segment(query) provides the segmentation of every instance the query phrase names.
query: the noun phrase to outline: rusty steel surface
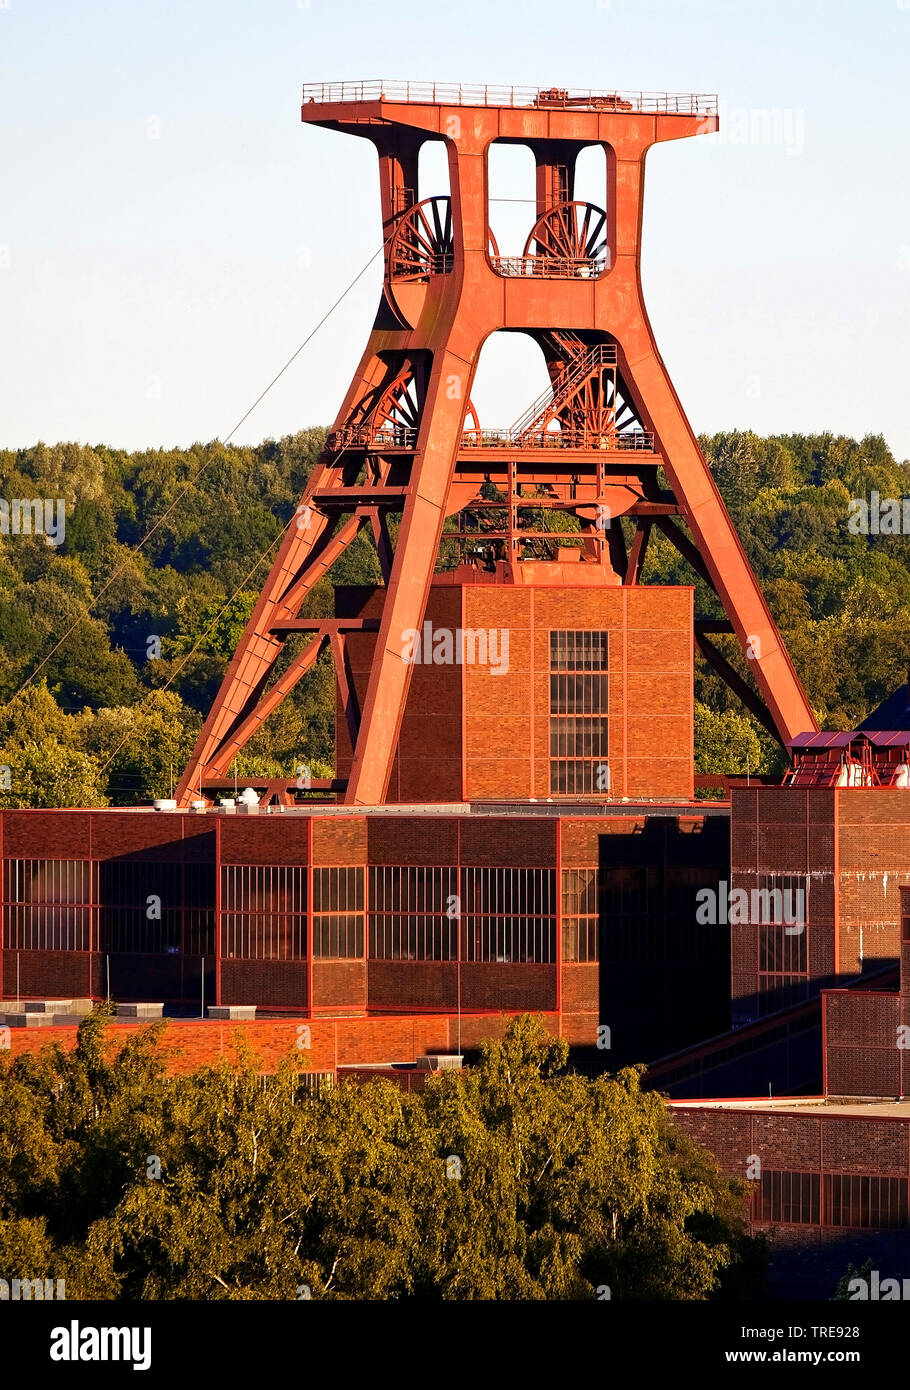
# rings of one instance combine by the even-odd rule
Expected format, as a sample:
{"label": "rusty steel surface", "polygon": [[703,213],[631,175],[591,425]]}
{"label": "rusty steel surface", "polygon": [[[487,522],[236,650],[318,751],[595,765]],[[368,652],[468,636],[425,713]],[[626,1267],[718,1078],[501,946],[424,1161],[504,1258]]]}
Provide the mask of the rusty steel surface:
{"label": "rusty steel surface", "polygon": [[[181,805],[223,781],[235,755],[326,646],[333,651],[356,751],[344,796],[349,805],[381,805],[385,799],[411,673],[402,656],[402,634],[420,627],[447,517],[457,517],[454,542],[461,545],[471,531],[464,518],[483,516],[485,483],[493,483],[505,524],[490,531],[508,568],[518,568],[533,527],[533,508],[544,502],[574,515],[583,560],[618,575],[617,582],[638,583],[650,529],[656,524],[715,589],[755,679],[757,695],[700,632],[699,646],[782,743],[818,726],[654,341],[641,290],[640,258],[645,156],[653,144],[717,130],[715,96],[534,90],[375,81],[305,87],[302,120],[372,140],[378,153],[385,243],[385,278],[375,324],[350,387],[179,785]],[[387,590],[363,708],[355,708],[345,668],[344,632],[315,624],[310,644],[270,687],[277,661],[305,596],[366,524],[377,542]],[[510,428],[484,428],[469,399],[481,349],[491,334],[504,329],[523,331],[540,346],[552,385]],[[487,159],[497,139],[530,146],[537,167],[536,197],[522,257],[501,257],[489,227]],[[452,193],[416,199],[419,151],[428,139],[445,143]],[[605,206],[574,200],[575,158],[589,145],[606,152]],[[620,525],[602,527],[602,517],[630,517],[636,528],[628,550]],[[385,521],[391,511],[402,517],[394,553]],[[659,467],[672,491],[660,489]]]}

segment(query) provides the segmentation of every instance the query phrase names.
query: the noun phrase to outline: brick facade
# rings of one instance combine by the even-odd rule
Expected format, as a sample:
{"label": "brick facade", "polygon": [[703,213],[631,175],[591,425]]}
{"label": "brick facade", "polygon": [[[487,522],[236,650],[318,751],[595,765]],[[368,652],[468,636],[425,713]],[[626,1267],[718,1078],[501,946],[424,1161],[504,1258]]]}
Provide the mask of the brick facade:
{"label": "brick facade", "polygon": [[[310,1017],[463,1011],[481,1019],[527,1011],[557,1014],[571,1044],[612,1065],[653,1058],[726,1026],[728,961],[724,933],[695,927],[695,885],[722,875],[728,851],[725,814],[703,815],[694,808],[684,816],[632,811],[628,816],[335,813],[169,813],[116,811],[0,812],[5,894],[0,945],[0,998],[109,996],[124,1002],[154,999],[175,1005],[254,1004],[261,1010],[302,1010]],[[583,955],[562,932],[567,875],[581,875],[591,887]],[[355,904],[317,902],[318,877],[350,877],[358,896]],[[390,875],[401,905],[390,913],[371,899],[375,873]],[[146,892],[160,895],[161,930],[147,924]],[[420,908],[428,876],[445,884],[445,894]],[[446,926],[446,896],[468,894],[453,923]],[[596,1050],[603,1023],[612,1034],[612,1051]],[[642,1009],[642,980],[655,1007]],[[331,944],[347,928],[341,952]]]}
{"label": "brick facade", "polygon": [[[387,800],[410,803],[544,799],[550,798],[550,630],[605,630],[608,635],[608,763],[613,797],[687,799],[693,795],[692,743],[693,739],[693,591],[689,588],[470,584],[452,584],[440,576],[431,588],[425,619],[435,634],[442,630],[508,634],[507,662],[499,636],[496,659],[449,664],[415,662]],[[376,634],[356,632],[346,637],[352,680],[362,707]],[[336,589],[336,613],[343,617],[379,618],[382,610],[382,590]],[[340,699],[336,709],[337,773],[342,778],[350,771],[352,747]]]}

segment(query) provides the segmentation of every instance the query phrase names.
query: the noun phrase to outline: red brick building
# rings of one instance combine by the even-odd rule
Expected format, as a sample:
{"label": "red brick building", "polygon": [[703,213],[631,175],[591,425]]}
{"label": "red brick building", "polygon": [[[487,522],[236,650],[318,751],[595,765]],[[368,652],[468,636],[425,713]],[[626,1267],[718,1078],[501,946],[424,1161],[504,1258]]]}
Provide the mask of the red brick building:
{"label": "red brick building", "polygon": [[910,792],[904,788],[882,786],[860,787],[737,787],[732,790],[731,889],[749,892],[771,888],[805,892],[805,931],[787,936],[783,925],[758,921],[731,924],[733,1022],[743,1024],[815,995],[823,988],[845,982],[898,959],[900,944],[900,885],[910,874]]}
{"label": "red brick building", "polygon": [[[847,891],[846,939],[857,940],[864,906],[881,920],[883,899],[898,916],[893,933],[871,936],[877,947],[886,938],[900,958],[899,985],[893,988],[823,990],[821,1005],[823,1094],[803,1098],[672,1101],[673,1118],[694,1138],[714,1151],[725,1172],[753,1181],[752,1227],[772,1235],[774,1286],[779,1295],[813,1293],[829,1298],[849,1261],[858,1266],[871,1259],[883,1278],[910,1277],[910,918],[910,886],[883,882],[893,877],[893,845],[904,828],[896,820],[902,791],[873,788],[835,791],[834,816],[839,838],[851,849],[839,865],[847,883],[858,880],[869,892]],[[793,797],[794,813],[805,800],[800,790],[784,790],[780,795]],[[813,792],[808,807],[821,806],[822,792]],[[780,799],[765,803],[780,817]],[[867,856],[861,865],[857,849],[864,844]],[[850,966],[862,965],[850,949]],[[896,877],[910,878],[907,864]],[[801,824],[774,819],[774,834],[782,823]]]}
{"label": "red brick building", "polygon": [[[696,924],[693,899],[698,885],[721,874],[729,851],[726,813],[668,805],[618,808],[599,814],[515,807],[510,815],[481,811],[353,814],[332,807],[225,812],[83,811],[5,811],[0,818],[3,885],[0,997],[89,996],[179,1004],[256,1005],[262,1010],[296,1010],[301,1016],[460,1013],[487,1016],[531,1010],[556,1015],[560,1030],[579,1048],[595,1047],[601,1022],[613,1033],[610,1060],[656,1055],[695,1040],[707,1023],[726,1028],[728,952],[725,934]],[[645,977],[658,1011],[645,1021],[635,987]]]}
{"label": "red brick building", "polygon": [[[693,794],[693,589],[607,585],[600,566],[527,562],[510,570],[510,583],[496,583],[496,576],[463,569],[434,579],[421,632],[403,641],[414,667],[389,793],[390,802],[447,803],[592,798],[691,799]],[[337,588],[336,614],[342,618],[377,619],[382,609],[382,590]],[[364,699],[376,634],[355,631],[345,638],[357,699]],[[351,745],[340,698],[337,713],[337,776],[344,778],[350,770]]]}
{"label": "red brick building", "polygon": [[[112,997],[299,1011],[306,1016],[452,1013],[488,1017],[529,1010],[551,1014],[576,1047],[591,1049],[610,1032],[610,1061],[654,1057],[729,1025],[726,933],[700,927],[692,908],[697,890],[725,874],[729,855],[726,808],[693,803],[693,589],[620,586],[610,569],[576,559],[437,575],[420,633],[402,634],[402,658],[415,666],[398,742],[390,800],[403,810],[318,805],[302,794],[297,804],[175,810],[4,812],[0,818],[3,867],[0,994]],[[338,775],[344,778],[351,756],[345,694],[364,700],[382,590],[338,588],[335,612],[347,631],[337,717]]]}

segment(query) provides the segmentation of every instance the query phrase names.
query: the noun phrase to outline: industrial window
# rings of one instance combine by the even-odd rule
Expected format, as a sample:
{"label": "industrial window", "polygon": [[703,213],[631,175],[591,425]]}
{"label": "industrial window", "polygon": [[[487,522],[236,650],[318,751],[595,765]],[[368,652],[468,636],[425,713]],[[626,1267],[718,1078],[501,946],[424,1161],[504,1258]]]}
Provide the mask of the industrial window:
{"label": "industrial window", "polygon": [[93,864],[84,860],[5,860],[3,879],[4,901],[11,906],[4,908],[4,943],[8,949],[85,951],[91,948],[91,904],[93,897]]}
{"label": "industrial window", "polygon": [[[640,865],[612,865],[601,868],[601,897],[603,912],[610,915],[628,915],[645,914],[649,912],[651,898],[648,867]],[[656,878],[656,869],[650,871],[650,878]],[[655,901],[660,906],[660,895],[655,893]]]}
{"label": "industrial window", "polygon": [[300,960],[306,957],[306,916],[287,916],[275,914],[231,914],[222,918],[221,931],[221,953],[223,959],[272,960]]}
{"label": "industrial window", "polygon": [[451,960],[456,958],[458,929],[457,912],[458,886],[458,870],[453,867],[416,866],[371,866],[369,900],[370,958],[380,960]]}
{"label": "industrial window", "polygon": [[550,632],[550,791],[559,794],[602,794],[609,791],[608,752],[608,634],[602,631],[569,630]]}
{"label": "industrial window", "polygon": [[182,951],[184,955],[205,956],[214,956],[215,944],[214,910],[185,910],[183,914],[182,927]]}
{"label": "industrial window", "polygon": [[766,1170],[762,1173],[759,1190],[756,1196],[757,1220],[761,1222],[777,1222],[785,1224],[820,1224],[820,1176],[816,1173]]}
{"label": "industrial window", "polygon": [[362,959],[364,955],[364,868],[360,866],[346,867],[321,867],[313,870],[313,953],[315,958],[330,959]]}
{"label": "industrial window", "polygon": [[92,901],[93,864],[87,860],[11,860],[4,860],[4,901],[11,903],[54,905],[61,903],[89,905]]}
{"label": "industrial window", "polygon": [[797,935],[787,934],[787,929],[783,926],[759,926],[760,963],[759,968],[761,973],[797,976],[807,973],[806,934],[804,930]]}
{"label": "industrial window", "polygon": [[749,920],[758,924],[759,946],[759,975],[775,977],[759,983],[763,990],[795,985],[808,976],[807,926],[808,922],[808,878],[804,875],[759,875],[756,889],[750,890]]}
{"label": "industrial window", "polygon": [[607,671],[608,634],[604,631],[580,630],[550,631],[551,670],[580,671]]}
{"label": "industrial window", "polygon": [[307,871],[305,867],[281,865],[232,865],[221,867],[221,954],[224,959],[273,960],[300,960],[306,958]]}
{"label": "industrial window", "polygon": [[221,912],[272,913],[304,914],[306,910],[307,870],[301,866],[273,865],[234,865],[222,867]]}
{"label": "industrial window", "polygon": [[4,944],[7,949],[26,950],[86,951],[91,950],[91,910],[87,907],[79,907],[66,904],[54,905],[10,906],[4,907]]}
{"label": "industrial window", "polygon": [[908,1223],[908,1179],[873,1176],[839,1174],[828,1174],[825,1178],[827,1218],[831,1226],[882,1229],[905,1227]]}
{"label": "industrial window", "polygon": [[212,865],[118,859],[102,861],[98,864],[97,950],[106,953],[184,954],[205,955],[214,954],[214,869]]}
{"label": "industrial window", "polygon": [[182,916],[181,912],[159,911],[153,904],[146,909],[137,907],[129,909],[113,908],[98,912],[97,949],[104,953],[132,953],[171,954],[181,951],[182,931]]}
{"label": "industrial window", "polygon": [[460,891],[463,932],[463,958],[467,961],[553,963],[555,959],[556,912],[556,892],[555,871],[551,869],[466,867],[461,870]]}
{"label": "industrial window", "polygon": [[562,953],[564,962],[593,962],[598,959],[597,944],[598,910],[597,870],[593,868],[564,870],[562,876]]}
{"label": "industrial window", "polygon": [[750,897],[750,920],[756,921],[761,925],[782,925],[805,929],[808,922],[809,880],[807,875],[759,875],[755,894],[754,908]]}

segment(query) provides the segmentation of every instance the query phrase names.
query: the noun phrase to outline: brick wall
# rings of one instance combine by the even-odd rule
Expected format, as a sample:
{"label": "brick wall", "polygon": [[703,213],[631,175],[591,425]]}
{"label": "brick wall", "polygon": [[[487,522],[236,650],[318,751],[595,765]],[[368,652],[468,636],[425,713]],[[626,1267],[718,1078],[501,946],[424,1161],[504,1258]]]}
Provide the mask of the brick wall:
{"label": "brick wall", "polygon": [[[901,788],[798,789],[790,787],[733,788],[731,822],[731,888],[752,889],[763,874],[804,876],[808,882],[808,997],[823,989],[856,978],[862,971],[898,959],[900,952],[900,884],[910,880],[910,799]],[[756,923],[731,926],[733,1018],[741,1024],[794,1000],[769,993],[770,980],[759,973],[759,930]]]}
{"label": "brick wall", "polygon": [[854,973],[871,964],[900,957],[900,883],[910,882],[910,795],[898,788],[838,789],[837,794],[839,877],[838,947],[841,975]]}
{"label": "brick wall", "polygon": [[[613,795],[636,797],[692,797],[693,684],[692,589],[683,588],[462,584],[438,582],[431,587],[425,618],[435,629],[495,632],[500,643],[495,660],[441,666],[420,661],[414,665],[388,794],[391,802],[521,799],[550,796],[549,630],[574,628],[606,630],[609,635],[609,761]],[[352,678],[362,707],[376,638],[374,633],[355,633],[346,638]],[[383,591],[348,588],[336,590],[336,613],[342,616],[380,616]],[[349,734],[339,706],[336,710],[337,772],[343,778],[350,770],[352,751]],[[501,633],[508,633],[508,662],[501,647]]]}
{"label": "brick wall", "polygon": [[[747,1178],[747,1167],[757,1156],[763,1169],[825,1174],[837,1173],[907,1179],[910,1174],[910,1117],[881,1118],[843,1114],[835,1108],[819,1109],[818,1113],[800,1114],[759,1110],[743,1111],[673,1104],[670,1114],[679,1127],[714,1153],[722,1170],[731,1176]],[[819,1225],[831,1227],[830,1216],[822,1199]],[[805,1239],[812,1227],[803,1224],[789,1228]]]}
{"label": "brick wall", "polygon": [[750,911],[750,921],[731,923],[731,994],[734,1023],[745,1024],[783,1007],[816,996],[821,989],[837,982],[836,960],[838,887],[835,819],[837,811],[836,793],[830,790],[761,786],[731,789],[731,853],[730,890],[750,894],[760,886],[764,876],[791,876],[802,884],[807,895],[806,955],[807,973],[799,980],[789,981],[760,972],[760,927]]}
{"label": "brick wall", "polygon": [[[337,1066],[389,1062],[410,1062],[427,1053],[453,1053],[460,1039],[462,1050],[475,1050],[482,1040],[502,1037],[510,1019],[504,1015],[462,1015],[460,1022],[452,1013],[403,1017],[315,1019],[290,1018],[236,1022],[205,1020],[168,1020],[163,1041],[170,1053],[168,1068],[175,1073],[188,1072],[224,1057],[234,1059],[239,1038],[253,1050],[264,1072],[274,1071],[285,1057],[302,1064],[307,1070],[333,1071]],[[48,1045],[59,1044],[69,1051],[76,1045],[76,1027],[50,1027],[37,1030],[11,1029],[11,1055],[35,1053]],[[142,1025],[113,1023],[110,1030],[111,1045],[116,1049]],[[541,1020],[552,1034],[559,1034],[559,1020],[555,1014],[544,1014]],[[308,1035],[310,1046],[301,1050],[297,1042]]]}

